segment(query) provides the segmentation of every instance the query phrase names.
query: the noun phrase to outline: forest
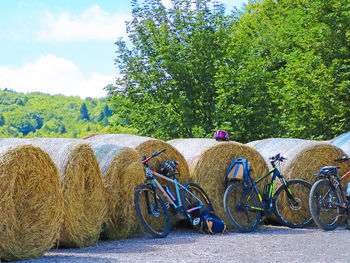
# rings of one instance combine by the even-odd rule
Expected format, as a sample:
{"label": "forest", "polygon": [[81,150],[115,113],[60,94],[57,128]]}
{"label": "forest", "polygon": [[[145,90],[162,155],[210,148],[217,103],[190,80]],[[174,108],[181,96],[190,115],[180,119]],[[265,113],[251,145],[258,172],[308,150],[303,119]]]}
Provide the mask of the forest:
{"label": "forest", "polygon": [[241,10],[227,10],[219,1],[201,0],[171,0],[172,8],[163,7],[161,0],[132,0],[132,20],[127,22],[128,38],[117,40],[115,64],[120,75],[115,85],[108,86],[110,100],[123,122],[120,127],[134,128],[138,134],[165,139],[195,137],[211,137],[216,129],[226,129],[230,134],[230,139],[245,142],[271,137],[290,137],[308,139],[330,139],[350,129],[350,2],[346,0],[270,0],[252,1]]}
{"label": "forest", "polygon": [[[113,116],[113,111],[106,98],[98,99],[87,98],[83,100],[78,97],[68,97],[61,95],[57,95],[53,96],[37,92],[26,94],[16,92],[8,90],[0,91],[0,137],[57,137],[80,138],[91,133],[98,132],[105,133],[114,132],[114,127],[119,127],[114,123],[118,123],[117,117]],[[123,132],[123,128],[119,131]],[[129,132],[126,128],[125,132]]]}

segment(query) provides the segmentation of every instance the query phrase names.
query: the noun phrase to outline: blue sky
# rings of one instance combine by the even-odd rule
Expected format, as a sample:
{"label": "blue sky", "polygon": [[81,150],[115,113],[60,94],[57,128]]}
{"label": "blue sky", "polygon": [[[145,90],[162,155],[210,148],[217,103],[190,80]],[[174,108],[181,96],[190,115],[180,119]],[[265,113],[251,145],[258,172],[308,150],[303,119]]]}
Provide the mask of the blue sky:
{"label": "blue sky", "polygon": [[[21,1],[13,0],[0,0],[0,89],[10,89],[24,93],[37,91],[52,94],[63,94],[67,96],[74,96],[99,98],[107,95],[103,88],[109,84],[113,84],[118,73],[114,61],[116,48],[114,42],[120,37],[126,37],[125,26],[125,21],[131,19],[131,5],[129,0],[25,0]],[[239,8],[249,0],[222,0],[230,11],[234,5]],[[163,0],[164,5],[169,6],[171,0]]]}

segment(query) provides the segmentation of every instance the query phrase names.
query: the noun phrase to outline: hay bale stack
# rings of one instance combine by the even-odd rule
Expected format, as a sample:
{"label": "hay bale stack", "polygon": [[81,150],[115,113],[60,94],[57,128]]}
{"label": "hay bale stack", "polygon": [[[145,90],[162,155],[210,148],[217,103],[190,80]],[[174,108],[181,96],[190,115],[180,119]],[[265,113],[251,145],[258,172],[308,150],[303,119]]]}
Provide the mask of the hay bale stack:
{"label": "hay bale stack", "polygon": [[47,152],[55,163],[58,169],[60,177],[60,182],[63,194],[64,202],[64,213],[62,226],[59,241],[59,246],[64,247],[83,247],[91,245],[97,241],[99,237],[105,217],[107,208],[101,176],[101,174],[97,160],[91,147],[85,141],[75,139],[38,138],[34,139],[15,139],[1,140],[1,144],[6,144],[6,141],[15,141],[21,144],[29,144],[37,146]]}
{"label": "hay bale stack", "polygon": [[350,132],[347,132],[337,137],[330,141],[330,144],[335,146],[339,148],[346,154],[349,156],[350,156]]}
{"label": "hay bale stack", "polygon": [[340,175],[350,169],[349,163],[338,163],[334,162],[334,159],[338,159],[345,154],[338,148],[326,142],[287,138],[273,138],[262,140],[257,143],[253,142],[246,144],[249,145],[253,145],[253,148],[257,150],[264,158],[271,168],[271,166],[269,158],[279,153],[284,157],[288,159],[282,163],[280,167],[280,172],[284,175],[286,179],[302,179],[312,183],[315,181],[313,174],[317,173],[324,165],[336,165],[342,167],[339,169]]}
{"label": "hay bale stack", "polygon": [[182,184],[189,180],[189,171],[188,166],[183,156],[179,152],[179,151],[170,144],[164,141],[148,137],[139,136],[126,134],[95,134],[85,139],[90,142],[101,142],[109,144],[115,144],[120,146],[129,147],[133,148],[138,151],[141,156],[146,155],[148,158],[153,152],[158,151],[164,148],[166,149],[166,151],[154,158],[149,162],[151,170],[152,169],[158,172],[160,164],[167,160],[178,161],[180,162],[178,167],[181,174],[179,180]]}
{"label": "hay bale stack", "polygon": [[88,141],[89,144],[95,152],[102,174],[102,179],[105,189],[108,210],[106,220],[103,229],[103,233],[102,237],[106,239],[113,240],[129,237],[136,232],[139,231],[139,223],[134,206],[134,194],[136,187],[144,182],[145,178],[145,174],[143,166],[140,160],[141,158],[140,154],[134,149],[127,147],[121,147],[114,144],[107,144]]}
{"label": "hay bale stack", "polygon": [[188,163],[192,180],[197,183],[206,191],[213,203],[216,212],[226,223],[230,224],[223,207],[223,198],[225,189],[224,184],[225,177],[227,170],[234,159],[242,157],[248,159],[250,162],[253,170],[252,175],[254,178],[262,174],[267,171],[267,165],[264,160],[257,151],[250,147],[237,142],[218,142],[213,139],[178,139],[172,141],[172,145],[183,155]]}
{"label": "hay bale stack", "polygon": [[58,238],[62,221],[63,207],[62,191],[60,190],[58,171],[54,163],[48,154],[39,148],[34,146],[26,145],[22,146],[11,143],[0,143],[0,176],[1,174],[0,186],[0,258],[7,261],[28,259],[40,257],[54,245]]}

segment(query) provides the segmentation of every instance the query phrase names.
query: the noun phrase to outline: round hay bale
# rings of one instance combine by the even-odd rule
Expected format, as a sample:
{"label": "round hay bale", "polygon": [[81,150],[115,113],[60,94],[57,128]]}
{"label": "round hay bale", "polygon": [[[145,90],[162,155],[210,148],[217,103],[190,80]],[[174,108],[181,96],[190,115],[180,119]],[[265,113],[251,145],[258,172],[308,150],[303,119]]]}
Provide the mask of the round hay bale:
{"label": "round hay bale", "polygon": [[1,174],[0,186],[0,258],[7,261],[22,260],[41,257],[47,251],[52,248],[58,238],[62,221],[63,209],[63,200],[59,182],[58,170],[49,155],[38,147],[27,145],[19,145],[8,143],[7,144],[1,143],[0,152],[0,176]]}
{"label": "round hay bale", "polygon": [[172,142],[172,145],[184,156],[188,163],[192,180],[197,183],[206,191],[214,206],[215,211],[231,228],[232,226],[227,217],[223,207],[223,198],[225,189],[224,182],[226,173],[230,165],[234,159],[242,157],[248,159],[251,165],[253,178],[262,175],[268,168],[264,160],[256,150],[246,145],[236,142],[218,142],[213,139],[179,139]]}
{"label": "round hay bale", "polygon": [[341,149],[346,155],[350,156],[350,132],[347,132],[337,137],[330,141],[330,144],[335,146]]}
{"label": "round hay bale", "polygon": [[95,152],[102,174],[102,180],[105,187],[106,198],[108,207],[108,211],[105,223],[103,229],[102,237],[106,239],[113,240],[129,237],[136,232],[140,230],[140,226],[134,206],[134,194],[136,187],[144,182],[145,178],[144,168],[140,160],[141,158],[140,154],[134,149],[127,147],[121,147],[117,145],[88,141],[89,144]]}
{"label": "round hay bale", "polygon": [[[48,153],[57,166],[60,177],[60,184],[62,189],[64,201],[64,210],[63,221],[59,241],[59,246],[64,247],[86,247],[96,242],[99,238],[107,209],[101,175],[98,163],[95,155],[92,149],[85,141],[76,139],[54,138],[37,138],[33,139],[10,139],[10,141],[19,141],[16,143],[36,145]],[[7,142],[2,140],[3,144]]]}
{"label": "round hay bale", "polygon": [[121,146],[134,148],[142,156],[150,156],[153,152],[158,151],[164,148],[166,149],[166,151],[154,158],[149,162],[151,169],[158,171],[160,166],[165,160],[180,161],[178,168],[181,175],[179,179],[180,183],[186,183],[189,179],[189,171],[187,163],[184,158],[179,151],[170,144],[164,141],[148,137],[139,136],[127,134],[94,134],[89,137],[86,140],[90,142],[101,142],[109,144],[115,144]]}
{"label": "round hay bale", "polygon": [[261,154],[271,168],[271,166],[269,158],[279,153],[284,157],[287,158],[280,166],[280,172],[284,175],[287,180],[292,179],[302,179],[312,183],[316,180],[312,175],[316,173],[325,165],[333,165],[340,166],[339,173],[342,174],[350,169],[350,163],[338,163],[334,161],[344,155],[343,151],[327,142],[287,138],[272,138],[262,140],[257,143],[252,142],[247,144],[257,150]]}

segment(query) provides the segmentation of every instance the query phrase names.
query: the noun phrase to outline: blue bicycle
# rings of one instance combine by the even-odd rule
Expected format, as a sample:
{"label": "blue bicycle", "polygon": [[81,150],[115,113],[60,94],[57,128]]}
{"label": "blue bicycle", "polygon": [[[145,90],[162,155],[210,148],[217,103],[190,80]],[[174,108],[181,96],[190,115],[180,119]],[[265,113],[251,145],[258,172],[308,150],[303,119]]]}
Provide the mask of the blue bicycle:
{"label": "blue bicycle", "polygon": [[[143,157],[142,163],[144,164],[146,172],[146,178],[145,183],[137,187],[135,194],[135,208],[142,224],[149,233],[158,238],[166,237],[170,231],[171,225],[169,210],[179,218],[186,219],[195,227],[199,227],[201,210],[205,209],[209,211],[213,211],[213,206],[208,196],[202,188],[196,184],[191,182],[181,185],[177,180],[179,173],[176,167],[179,162],[173,161],[166,161],[161,166],[161,174],[150,169],[148,162],[153,158],[165,151],[167,149],[163,149],[158,152],[154,152],[149,158]],[[160,183],[157,178],[163,179],[172,185],[175,193],[175,195],[169,187]]]}

